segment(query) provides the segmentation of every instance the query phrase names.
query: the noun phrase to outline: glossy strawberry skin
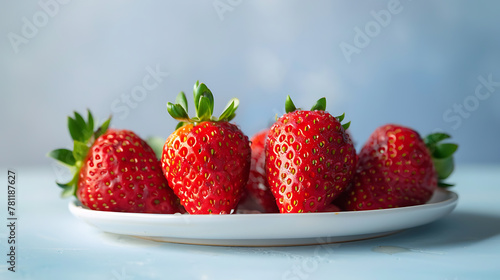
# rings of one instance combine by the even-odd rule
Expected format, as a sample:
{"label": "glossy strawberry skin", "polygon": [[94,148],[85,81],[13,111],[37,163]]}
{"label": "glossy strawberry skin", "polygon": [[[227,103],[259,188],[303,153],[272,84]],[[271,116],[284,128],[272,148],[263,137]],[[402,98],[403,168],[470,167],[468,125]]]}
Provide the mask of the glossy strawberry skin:
{"label": "glossy strawberry skin", "polygon": [[345,210],[369,210],[409,206],[427,203],[437,186],[437,176],[432,161],[431,155],[420,135],[415,130],[399,125],[389,124],[377,128],[372,134],[360,152],[358,166],[352,187],[339,202]]}
{"label": "glossy strawberry skin", "polygon": [[330,204],[320,212],[340,212],[341,210],[338,206],[333,204]]}
{"label": "glossy strawberry skin", "polygon": [[205,121],[195,126],[187,124],[177,130],[167,138],[163,151],[162,160],[162,168],[165,176],[174,192],[180,199],[187,212],[191,214],[228,214],[234,211],[241,197],[248,179],[250,166],[251,151],[248,139],[237,126],[226,122],[217,122]]}
{"label": "glossy strawberry skin", "polygon": [[266,144],[266,170],[268,181],[281,213],[322,212],[330,203],[344,191],[354,175],[356,163],[356,152],[351,140],[339,121],[327,112],[319,110],[311,111],[298,110],[285,114],[271,127]]}
{"label": "glossy strawberry skin", "polygon": [[256,210],[265,213],[278,213],[279,211],[274,197],[269,187],[267,180],[265,169],[265,143],[269,129],[265,129],[257,133],[250,139],[251,145],[251,152],[252,152],[250,173],[246,189],[239,206],[242,208],[249,210]]}
{"label": "glossy strawberry skin", "polygon": [[79,175],[77,195],[82,204],[94,210],[123,212],[172,214],[180,211],[178,200],[168,186],[161,170],[161,166],[153,151],[144,141],[131,131],[110,129],[98,138],[91,147],[87,155]]}

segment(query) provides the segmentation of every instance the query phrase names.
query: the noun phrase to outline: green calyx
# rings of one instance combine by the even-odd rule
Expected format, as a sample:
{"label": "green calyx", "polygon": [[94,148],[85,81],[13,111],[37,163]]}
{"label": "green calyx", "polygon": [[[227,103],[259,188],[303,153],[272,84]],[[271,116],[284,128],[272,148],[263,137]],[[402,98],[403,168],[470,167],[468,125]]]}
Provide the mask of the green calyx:
{"label": "green calyx", "polygon": [[[314,110],[321,111],[325,111],[326,109],[326,98],[324,97],[317,100],[317,102],[311,107],[310,111],[316,111]],[[285,109],[286,113],[289,113],[300,109],[301,108],[297,109],[289,95],[288,94],[286,100],[285,105]],[[345,114],[344,112],[342,115],[334,117],[341,123],[344,120]],[[350,121],[342,125],[342,126],[346,131],[350,126],[351,122]]]}
{"label": "green calyx", "polygon": [[111,121],[111,117],[106,120],[101,126],[94,130],[94,119],[89,109],[87,120],[86,122],[79,113],[74,112],[74,118],[68,116],[68,127],[73,143],[73,150],[65,149],[57,149],[50,152],[48,156],[56,160],[60,163],[70,168],[73,175],[72,179],[66,183],[61,183],[57,182],[55,183],[63,189],[62,197],[76,196],[76,191],[80,170],[91,146],[98,137],[104,134],[107,130]]}
{"label": "green calyx", "polygon": [[438,179],[438,185],[441,187],[450,187],[454,184],[448,184],[443,182],[443,180],[449,177],[452,173],[454,169],[454,162],[453,155],[456,151],[458,149],[458,145],[453,143],[441,143],[443,140],[451,138],[451,136],[447,134],[443,133],[433,133],[424,138],[424,141],[431,154],[434,166],[437,173]]}
{"label": "green calyx", "polygon": [[231,121],[235,116],[235,112],[239,105],[239,100],[236,98],[232,98],[228,103],[220,116],[216,117],[212,116],[214,108],[214,98],[212,93],[206,85],[197,81],[194,86],[193,93],[196,116],[194,117],[189,117],[188,112],[188,105],[185,93],[181,91],[178,95],[174,104],[170,102],[167,103],[167,111],[172,117],[180,122],[177,127],[178,128],[187,123],[197,124],[206,121]]}

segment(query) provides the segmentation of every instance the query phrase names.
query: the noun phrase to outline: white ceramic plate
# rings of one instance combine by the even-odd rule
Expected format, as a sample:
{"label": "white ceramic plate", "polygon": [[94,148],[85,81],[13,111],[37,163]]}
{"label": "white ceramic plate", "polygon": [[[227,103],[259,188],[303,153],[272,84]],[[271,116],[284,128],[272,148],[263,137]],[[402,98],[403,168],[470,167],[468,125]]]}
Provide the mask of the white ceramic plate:
{"label": "white ceramic plate", "polygon": [[244,214],[222,215],[154,214],[128,213],[98,211],[87,209],[77,202],[70,202],[69,209],[73,215],[106,232],[133,236],[156,241],[208,245],[237,246],[276,246],[307,245],[351,241],[382,236],[435,221],[449,214],[456,207],[458,196],[454,192],[438,189],[428,203],[423,205],[390,209],[365,211],[317,213],[285,214]]}

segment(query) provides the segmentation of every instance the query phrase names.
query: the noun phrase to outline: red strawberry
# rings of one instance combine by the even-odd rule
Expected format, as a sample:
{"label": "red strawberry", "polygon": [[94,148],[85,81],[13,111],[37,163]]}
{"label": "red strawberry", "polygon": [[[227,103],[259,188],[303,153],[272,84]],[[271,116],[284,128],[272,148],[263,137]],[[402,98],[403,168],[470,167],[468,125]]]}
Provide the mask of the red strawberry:
{"label": "red strawberry", "polygon": [[250,166],[251,151],[248,139],[236,125],[229,123],[239,103],[238,99],[232,99],[220,117],[216,118],[212,116],[214,103],[212,94],[205,84],[196,82],[194,89],[194,94],[196,117],[190,118],[187,113],[188,109],[186,97],[182,91],[178,96],[176,104],[168,103],[167,109],[170,115],[181,122],[179,128],[166,139],[162,156],[162,168],[170,186],[179,197],[182,204],[190,214],[228,214],[234,211],[241,197],[248,179]]}
{"label": "red strawberry", "polygon": [[269,187],[265,171],[265,142],[268,132],[268,128],[255,134],[251,139],[251,145],[252,155],[250,173],[244,196],[239,205],[242,208],[256,210],[260,212],[275,213],[279,212],[275,199]]}
{"label": "red strawberry", "polygon": [[342,210],[339,207],[334,204],[329,204],[328,206],[321,211],[319,212],[339,212]]}
{"label": "red strawberry", "polygon": [[169,187],[161,171],[161,164],[148,144],[131,131],[127,130],[120,130],[108,129],[110,118],[94,133],[94,123],[92,115],[89,110],[87,123],[79,114],[75,112],[75,118],[68,118],[68,126],[74,142],[74,150],[60,149],[52,151],[49,155],[59,161],[74,168],[75,172],[72,180],[65,184],[57,184],[63,188],[63,196],[76,195],[82,204],[94,210],[123,212],[174,213],[180,211],[178,200]]}
{"label": "red strawberry", "polygon": [[266,144],[266,171],[269,184],[278,204],[281,213],[313,212],[322,211],[338,196],[344,191],[354,175],[356,163],[356,152],[349,136],[345,131],[350,123],[342,125],[343,115],[336,118],[324,111],[326,107],[326,99],[322,97],[310,111],[297,110],[289,97],[287,97],[286,108],[287,113],[277,120],[270,130]]}
{"label": "red strawberry", "polygon": [[458,145],[447,143],[438,143],[451,136],[441,133],[433,134],[424,139],[414,130],[400,125],[388,124],[376,129],[370,137],[360,152],[357,170],[352,188],[337,202],[346,210],[367,210],[409,206],[427,203],[438,185],[438,179],[444,179],[450,175],[453,170],[453,160],[452,155],[457,149]]}

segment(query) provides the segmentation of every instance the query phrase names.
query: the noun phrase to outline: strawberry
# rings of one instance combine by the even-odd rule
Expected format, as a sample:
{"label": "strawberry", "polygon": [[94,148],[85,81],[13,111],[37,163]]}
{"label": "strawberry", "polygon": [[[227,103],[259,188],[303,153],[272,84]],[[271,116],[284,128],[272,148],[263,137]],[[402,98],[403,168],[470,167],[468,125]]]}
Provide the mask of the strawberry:
{"label": "strawberry", "polygon": [[345,131],[350,123],[344,125],[340,124],[345,116],[334,117],[326,111],[326,99],[322,97],[310,111],[297,109],[288,95],[285,105],[287,113],[277,120],[270,130],[266,144],[266,172],[269,184],[278,205],[281,213],[321,212],[338,196],[346,189],[354,174],[356,163],[356,152],[349,136]]}
{"label": "strawberry", "polygon": [[239,206],[246,209],[251,209],[266,213],[278,213],[279,211],[274,197],[269,187],[265,171],[265,142],[268,132],[268,128],[255,134],[251,139],[251,149],[252,155],[250,173],[244,196]]}
{"label": "strawberry", "polygon": [[175,194],[181,199],[181,203],[189,214],[228,214],[234,212],[244,190],[249,175],[251,152],[249,140],[236,125],[228,122],[234,118],[239,102],[237,98],[232,99],[218,118],[212,116],[214,105],[213,95],[205,84],[196,82],[193,93],[196,113],[196,117],[190,118],[188,114],[188,107],[185,94],[181,92],[177,97],[176,104],[168,103],[167,108],[170,115],[180,121],[178,129],[167,138],[164,146],[161,160],[163,172]]}
{"label": "strawberry", "polygon": [[87,123],[81,115],[75,112],[75,118],[68,117],[68,125],[71,136],[74,141],[74,147],[73,151],[66,149],[58,149],[50,152],[49,156],[70,167],[74,171],[73,178],[70,182],[58,185],[63,188],[63,196],[75,195],[82,204],[93,210],[124,212],[167,213],[180,212],[178,200],[170,189],[161,171],[160,163],[149,145],[130,130],[122,130],[108,129],[110,119],[106,120],[103,125],[94,132],[94,122],[92,114],[89,110]]}
{"label": "strawberry", "polygon": [[320,212],[339,212],[342,210],[339,207],[334,204],[330,204]]}
{"label": "strawberry", "polygon": [[346,210],[367,210],[400,207],[422,204],[426,203],[431,197],[438,185],[445,186],[451,186],[438,181],[448,177],[453,170],[453,160],[452,156],[458,147],[456,144],[446,143],[439,143],[451,136],[441,133],[432,134],[423,140],[414,129],[394,124],[389,124],[377,128],[371,135],[359,154],[359,161],[352,188],[337,202]]}

